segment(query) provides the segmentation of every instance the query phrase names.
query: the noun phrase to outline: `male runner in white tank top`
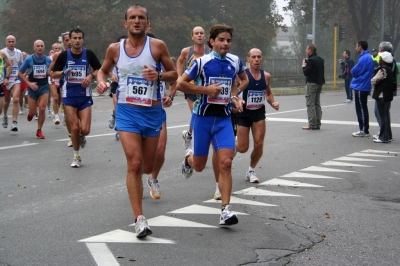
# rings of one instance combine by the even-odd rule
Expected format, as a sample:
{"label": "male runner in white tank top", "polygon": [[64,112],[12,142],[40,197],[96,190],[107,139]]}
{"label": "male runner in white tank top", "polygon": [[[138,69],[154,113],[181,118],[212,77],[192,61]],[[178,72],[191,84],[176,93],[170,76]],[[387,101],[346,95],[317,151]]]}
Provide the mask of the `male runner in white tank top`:
{"label": "male runner in white tank top", "polygon": [[[106,81],[110,71],[115,65],[119,78],[119,85],[117,94],[116,123],[122,145],[125,153],[128,166],[127,183],[128,192],[134,215],[136,237],[141,238],[152,233],[143,214],[142,205],[142,197],[143,191],[141,178],[143,173],[150,174],[154,168],[159,137],[162,124],[162,105],[160,91],[156,81],[175,82],[177,78],[177,74],[167,48],[163,41],[146,36],[146,28],[149,24],[147,9],[137,4],[128,8],[125,14],[124,26],[128,31],[128,38],[122,42],[111,44],[107,50],[105,59],[97,77],[98,84],[97,89],[100,94],[106,91],[111,85]],[[162,72],[156,72],[156,65],[161,63],[166,71]]]}

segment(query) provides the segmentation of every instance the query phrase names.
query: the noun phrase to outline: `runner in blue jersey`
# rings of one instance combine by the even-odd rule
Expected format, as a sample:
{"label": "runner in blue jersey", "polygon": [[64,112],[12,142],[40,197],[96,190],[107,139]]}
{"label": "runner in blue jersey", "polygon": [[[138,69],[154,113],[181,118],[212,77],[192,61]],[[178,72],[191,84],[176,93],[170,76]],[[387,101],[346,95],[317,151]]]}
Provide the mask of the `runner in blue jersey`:
{"label": "runner in blue jersey", "polygon": [[[222,208],[219,225],[232,225],[238,223],[238,219],[235,213],[233,213],[229,204],[232,186],[232,175],[231,170],[235,147],[235,140],[230,115],[232,110],[241,112],[243,109],[237,97],[236,82],[235,82],[237,74],[241,80],[247,79],[241,60],[236,56],[228,53],[231,44],[233,28],[225,25],[215,25],[210,30],[208,45],[213,51],[209,54],[195,60],[190,68],[186,70],[182,76],[178,81],[178,89],[186,93],[190,93],[199,94],[198,98],[194,105],[192,121],[194,136],[194,152],[190,147],[186,151],[185,158],[182,164],[182,173],[185,178],[189,177],[193,174],[193,169],[200,172],[205,168],[207,162],[210,143],[212,142],[217,155],[219,169],[219,176],[218,183],[221,194]],[[189,83],[195,79],[195,84]]]}
{"label": "runner in blue jersey", "polygon": [[[176,82],[177,74],[167,48],[163,41],[146,36],[146,28],[150,25],[146,8],[137,4],[126,9],[124,25],[128,32],[128,38],[118,43],[111,44],[107,49],[106,56],[97,78],[98,83],[97,90],[100,94],[105,92],[110,86],[106,79],[114,66],[118,75],[119,85],[117,91],[116,124],[127,161],[127,172],[126,183],[135,221],[135,230],[137,238],[142,238],[152,233],[143,212],[142,205],[143,188],[142,183],[142,173],[150,174],[154,168],[159,138],[162,127],[162,98],[158,82]],[[156,69],[161,63],[165,71],[161,72]]]}
{"label": "runner in blue jersey", "polygon": [[245,177],[246,180],[252,183],[260,183],[255,173],[255,168],[262,156],[263,152],[265,133],[266,129],[265,102],[271,105],[275,110],[279,110],[279,103],[274,100],[274,96],[271,90],[271,75],[265,71],[261,69],[263,58],[261,50],[254,48],[249,51],[247,58],[250,66],[246,71],[246,73],[249,78],[249,84],[240,94],[245,102],[243,106],[243,112],[237,114],[237,139],[236,148],[237,152],[244,153],[249,149],[249,135],[251,129],[254,142],[254,148],[250,157],[250,165]]}
{"label": "runner in blue jersey", "polygon": [[[95,78],[98,70],[100,69],[101,65],[95,54],[89,49],[83,48],[84,36],[84,32],[78,28],[74,28],[69,33],[72,47],[66,51],[61,52],[54,65],[52,78],[60,78],[64,76],[64,83],[62,87],[62,99],[64,106],[64,110],[71,128],[71,136],[74,152],[74,158],[71,167],[75,168],[79,168],[81,164],[80,147],[84,148],[86,144],[86,140],[85,136],[90,133],[91,121],[91,107],[93,103],[92,96],[92,90],[90,85]],[[93,73],[88,72],[91,66]]]}
{"label": "runner in blue jersey", "polygon": [[[46,116],[46,107],[48,99],[49,89],[48,77],[47,70],[51,63],[51,59],[43,54],[45,47],[43,40],[36,40],[33,47],[34,51],[34,54],[26,58],[18,73],[19,78],[28,85],[28,95],[29,111],[26,119],[30,122],[37,112],[37,107],[39,107],[38,126],[36,136],[41,139],[45,138],[41,130],[45,120]],[[28,79],[25,75],[25,73],[28,69]]]}

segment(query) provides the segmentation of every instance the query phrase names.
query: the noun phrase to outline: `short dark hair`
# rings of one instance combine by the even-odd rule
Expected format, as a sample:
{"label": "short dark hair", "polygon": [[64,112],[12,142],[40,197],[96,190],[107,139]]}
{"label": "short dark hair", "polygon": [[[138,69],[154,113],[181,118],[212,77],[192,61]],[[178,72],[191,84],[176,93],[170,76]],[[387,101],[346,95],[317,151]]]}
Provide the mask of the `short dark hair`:
{"label": "short dark hair", "polygon": [[307,48],[311,50],[314,55],[317,51],[317,49],[316,45],[311,43],[310,45],[309,43],[307,47],[309,47]]}
{"label": "short dark hair", "polygon": [[350,55],[351,54],[349,50],[344,50],[345,54],[346,53],[349,57]]}
{"label": "short dark hair", "polygon": [[210,42],[211,39],[215,40],[217,36],[221,33],[226,32],[230,34],[231,38],[233,37],[233,28],[229,26],[220,24],[216,24],[218,25],[214,25],[210,30],[209,35],[209,41],[208,39],[207,44],[211,49],[213,48]]}
{"label": "short dark hair", "polygon": [[127,19],[127,13],[129,9],[132,9],[141,8],[145,10],[145,12],[147,20],[149,20],[148,12],[146,8],[143,6],[139,4],[135,4],[131,6],[126,10],[125,15],[125,22]]}
{"label": "short dark hair", "polygon": [[367,50],[368,48],[368,42],[366,41],[358,41],[357,45],[358,43],[358,47],[359,45],[363,50]]}
{"label": "short dark hair", "polygon": [[82,33],[82,37],[84,38],[84,33],[81,29],[77,27],[78,28],[75,28],[71,29],[69,33],[69,37],[72,38],[72,34],[73,32],[76,33]]}

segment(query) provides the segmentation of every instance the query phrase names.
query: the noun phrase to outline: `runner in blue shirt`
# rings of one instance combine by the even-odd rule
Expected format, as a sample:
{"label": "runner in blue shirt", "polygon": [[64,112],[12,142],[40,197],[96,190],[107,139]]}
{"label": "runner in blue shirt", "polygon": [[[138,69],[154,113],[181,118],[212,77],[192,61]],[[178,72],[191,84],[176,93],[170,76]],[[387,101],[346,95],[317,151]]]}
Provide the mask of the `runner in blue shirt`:
{"label": "runner in blue shirt", "polygon": [[[231,170],[235,147],[235,139],[230,116],[232,110],[241,112],[243,109],[237,97],[236,82],[235,84],[236,74],[242,80],[247,80],[243,65],[240,59],[236,56],[228,53],[231,44],[233,28],[225,25],[215,25],[210,30],[208,45],[213,51],[209,54],[203,56],[195,60],[178,81],[178,89],[186,93],[199,94],[198,98],[195,102],[192,117],[192,123],[194,135],[194,151],[190,146],[186,151],[185,158],[182,164],[182,175],[187,178],[191,176],[194,170],[200,172],[204,169],[207,162],[209,148],[211,141],[216,152],[218,161],[218,169],[215,170],[219,172],[218,185],[221,193],[222,209],[219,225],[232,225],[238,223],[238,219],[235,213],[233,213],[229,204],[232,186],[232,177]],[[193,80],[195,80],[194,84],[189,83]]]}
{"label": "runner in blue shirt", "polygon": [[[38,126],[36,136],[41,139],[46,139],[41,130],[44,123],[46,116],[45,114],[49,91],[49,87],[47,70],[51,63],[51,59],[44,55],[45,46],[43,40],[36,40],[33,44],[34,54],[26,58],[23,63],[19,70],[18,75],[19,78],[28,85],[28,96],[29,110],[27,118],[30,122],[35,115],[37,111],[37,106],[39,107]],[[23,74],[28,70],[28,75],[29,79]]]}

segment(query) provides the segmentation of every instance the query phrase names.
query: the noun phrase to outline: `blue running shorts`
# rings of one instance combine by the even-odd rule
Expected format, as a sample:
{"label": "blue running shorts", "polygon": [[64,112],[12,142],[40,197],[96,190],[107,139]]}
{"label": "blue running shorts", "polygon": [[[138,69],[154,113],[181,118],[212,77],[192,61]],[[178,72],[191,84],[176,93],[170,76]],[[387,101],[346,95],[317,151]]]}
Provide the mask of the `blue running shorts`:
{"label": "blue running shorts", "polygon": [[93,105],[93,101],[91,96],[87,96],[85,97],[68,97],[62,98],[62,101],[64,105],[73,107],[78,109],[78,111],[84,110],[84,109]]}
{"label": "blue running shorts", "polygon": [[127,104],[117,104],[116,109],[116,127],[120,131],[122,131],[134,133],[141,134],[143,138],[150,137],[155,137],[159,135],[162,127],[163,116],[163,112],[162,105],[155,106],[151,107],[139,107]]}
{"label": "blue running shorts", "polygon": [[204,156],[208,155],[209,151],[210,143],[212,141],[214,149],[217,151],[222,148],[235,149],[235,140],[234,133],[230,116],[200,116],[194,114],[192,119],[193,123],[194,141],[194,156]]}

